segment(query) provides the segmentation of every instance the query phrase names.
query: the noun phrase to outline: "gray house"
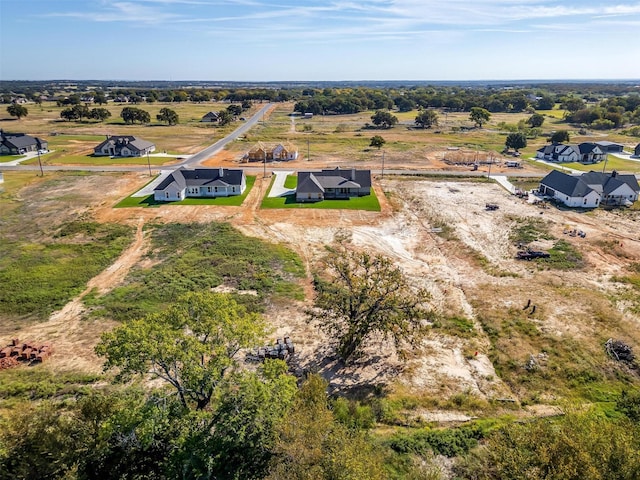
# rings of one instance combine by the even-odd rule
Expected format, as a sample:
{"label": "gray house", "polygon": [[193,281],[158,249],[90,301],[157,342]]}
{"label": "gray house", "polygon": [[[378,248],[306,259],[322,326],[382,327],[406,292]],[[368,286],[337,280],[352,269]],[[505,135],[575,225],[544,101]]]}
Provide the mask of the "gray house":
{"label": "gray house", "polygon": [[624,145],[608,141],[598,141],[594,143],[601,149],[603,153],[623,153]]}
{"label": "gray house", "polygon": [[45,140],[22,133],[6,133],[0,129],[0,154],[5,155],[18,155],[39,150],[48,148],[48,144]]}
{"label": "gray house", "polygon": [[132,157],[141,157],[155,151],[155,144],[135,136],[121,136],[115,135],[113,136],[107,136],[107,139],[94,148],[94,154],[97,156],[109,156]]}
{"label": "gray house", "polygon": [[187,169],[182,167],[169,174],[154,190],[154,200],[159,201],[179,201],[189,197],[208,198],[222,197],[240,195],[246,190],[246,177],[243,170],[239,169],[211,168]]}
{"label": "gray house", "polygon": [[566,162],[597,163],[605,159],[606,155],[597,144],[589,142],[586,142],[576,145],[554,144],[545,146],[537,150],[536,154],[536,158],[548,161],[561,163]]}
{"label": "gray house", "polygon": [[332,169],[326,169],[319,172],[307,171],[302,171],[298,173],[298,181],[296,189],[296,202],[313,202],[328,199],[344,199],[361,196],[370,195],[371,189],[371,170],[343,169],[338,168]]}

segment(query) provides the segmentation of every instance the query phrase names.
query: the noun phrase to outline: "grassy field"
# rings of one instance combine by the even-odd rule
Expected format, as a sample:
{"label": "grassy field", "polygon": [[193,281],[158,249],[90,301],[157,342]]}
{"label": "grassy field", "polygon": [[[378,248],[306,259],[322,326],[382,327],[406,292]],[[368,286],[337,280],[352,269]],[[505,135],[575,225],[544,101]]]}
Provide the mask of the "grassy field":
{"label": "grassy field", "polygon": [[115,319],[138,318],[164,307],[186,292],[213,288],[222,284],[242,290],[254,291],[256,295],[236,295],[237,300],[256,310],[262,309],[262,302],[267,298],[303,299],[303,292],[297,280],[306,274],[299,257],[285,247],[244,236],[230,225],[221,223],[197,224],[178,224],[156,225],[152,231],[152,250],[150,257],[155,265],[150,268],[136,268],[130,274],[125,285],[117,288],[103,297],[95,297],[87,299],[88,304],[99,308],[98,313]]}
{"label": "grassy field", "polygon": [[607,161],[594,164],[585,164],[577,162],[569,163],[563,163],[562,166],[587,172],[591,170],[601,172],[604,170],[609,173],[614,170],[621,172],[627,172],[636,173],[640,172],[640,162],[636,161],[623,159],[610,155],[609,154]]}
{"label": "grassy field", "polygon": [[153,195],[142,197],[136,197],[130,196],[117,203],[113,208],[144,207],[155,207],[163,205],[171,205],[175,206],[186,205],[207,205],[230,206],[239,206],[242,204],[254,185],[256,176],[246,176],[246,190],[240,195],[227,197],[207,198],[187,198],[178,202],[159,202],[155,200]]}
{"label": "grassy field", "polygon": [[[227,108],[228,103],[194,103],[190,102],[178,103],[158,103],[133,105],[108,103],[100,108],[107,108],[113,115],[103,123],[94,121],[72,122],[65,121],[60,118],[60,113],[65,107],[59,107],[53,102],[44,102],[42,106],[28,105],[29,115],[19,121],[0,117],[0,128],[10,132],[22,132],[43,138],[49,142],[49,149],[56,150],[57,155],[45,156],[53,164],[66,155],[75,156],[88,155],[96,145],[104,139],[106,135],[135,135],[155,143],[157,151],[165,151],[186,154],[194,153],[220,139],[238,126],[237,121],[223,127],[199,122],[203,115],[212,110],[216,111]],[[125,125],[119,114],[125,106],[133,106],[149,112],[152,122],[148,125]],[[178,125],[170,126],[156,121],[156,116],[161,108],[172,108],[179,115],[180,121]],[[245,116],[249,116],[261,107],[258,103]]]}

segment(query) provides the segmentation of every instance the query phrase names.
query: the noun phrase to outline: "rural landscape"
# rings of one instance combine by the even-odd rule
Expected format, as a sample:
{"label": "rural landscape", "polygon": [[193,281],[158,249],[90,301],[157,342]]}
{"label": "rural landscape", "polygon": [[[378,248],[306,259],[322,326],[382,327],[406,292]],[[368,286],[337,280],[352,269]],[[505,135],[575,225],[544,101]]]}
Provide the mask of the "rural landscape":
{"label": "rural landscape", "polygon": [[288,82],[256,83],[57,81],[0,81],[0,406],[0,479],[474,479],[640,479],[640,153],[640,93],[637,82]]}

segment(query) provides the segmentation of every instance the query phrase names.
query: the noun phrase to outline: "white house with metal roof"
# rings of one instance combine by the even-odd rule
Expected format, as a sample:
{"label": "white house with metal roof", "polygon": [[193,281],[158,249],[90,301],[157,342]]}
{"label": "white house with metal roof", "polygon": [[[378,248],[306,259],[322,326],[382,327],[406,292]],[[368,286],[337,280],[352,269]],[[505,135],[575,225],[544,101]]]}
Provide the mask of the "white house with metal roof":
{"label": "white house with metal roof", "polygon": [[154,200],[159,201],[179,201],[189,197],[210,198],[240,195],[246,190],[246,177],[242,169],[209,168],[189,169],[181,167],[170,174],[154,188]]}

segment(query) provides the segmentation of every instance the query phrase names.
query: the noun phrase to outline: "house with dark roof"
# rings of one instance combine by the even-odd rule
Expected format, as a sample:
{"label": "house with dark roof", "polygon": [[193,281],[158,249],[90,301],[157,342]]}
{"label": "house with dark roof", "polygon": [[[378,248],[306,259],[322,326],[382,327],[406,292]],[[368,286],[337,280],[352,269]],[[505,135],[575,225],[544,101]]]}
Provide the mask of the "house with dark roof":
{"label": "house with dark roof", "polygon": [[99,156],[126,157],[141,157],[156,150],[153,143],[135,136],[117,135],[113,136],[108,136],[104,141],[94,148],[94,155]]}
{"label": "house with dark roof", "polygon": [[597,144],[590,142],[585,142],[577,145],[554,144],[545,146],[537,150],[536,154],[536,158],[548,161],[562,163],[574,162],[589,163],[596,163],[604,160],[606,155]]}
{"label": "house with dark roof", "polygon": [[624,145],[617,143],[609,141],[598,141],[594,142],[605,154],[610,153],[623,153]]}
{"label": "house with dark roof", "polygon": [[602,204],[616,206],[629,205],[637,201],[640,190],[636,177],[632,175],[621,175],[614,171],[610,174],[593,171],[579,175],[570,175],[553,169],[540,183],[539,191],[542,195],[550,197],[570,207],[594,208]]}
{"label": "house with dark roof", "polygon": [[154,200],[159,201],[179,201],[189,197],[208,198],[223,197],[240,195],[246,190],[246,177],[242,169],[208,168],[188,169],[181,167],[164,178],[154,189]]}
{"label": "house with dark roof", "polygon": [[6,133],[0,129],[0,155],[17,155],[49,148],[48,144],[45,140],[22,133]]}
{"label": "house with dark roof", "polygon": [[636,157],[640,157],[640,143],[635,147],[634,152],[634,156]]}
{"label": "house with dark roof", "polygon": [[296,189],[296,202],[312,202],[321,201],[327,199],[347,199],[351,197],[356,197],[370,195],[371,191],[371,170],[345,169],[338,168],[332,169],[325,169],[319,172],[315,171],[302,171],[298,173],[298,181]]}
{"label": "house with dark roof", "polygon": [[202,117],[201,122],[210,123],[217,123],[219,120],[219,114],[218,112],[210,111]]}

